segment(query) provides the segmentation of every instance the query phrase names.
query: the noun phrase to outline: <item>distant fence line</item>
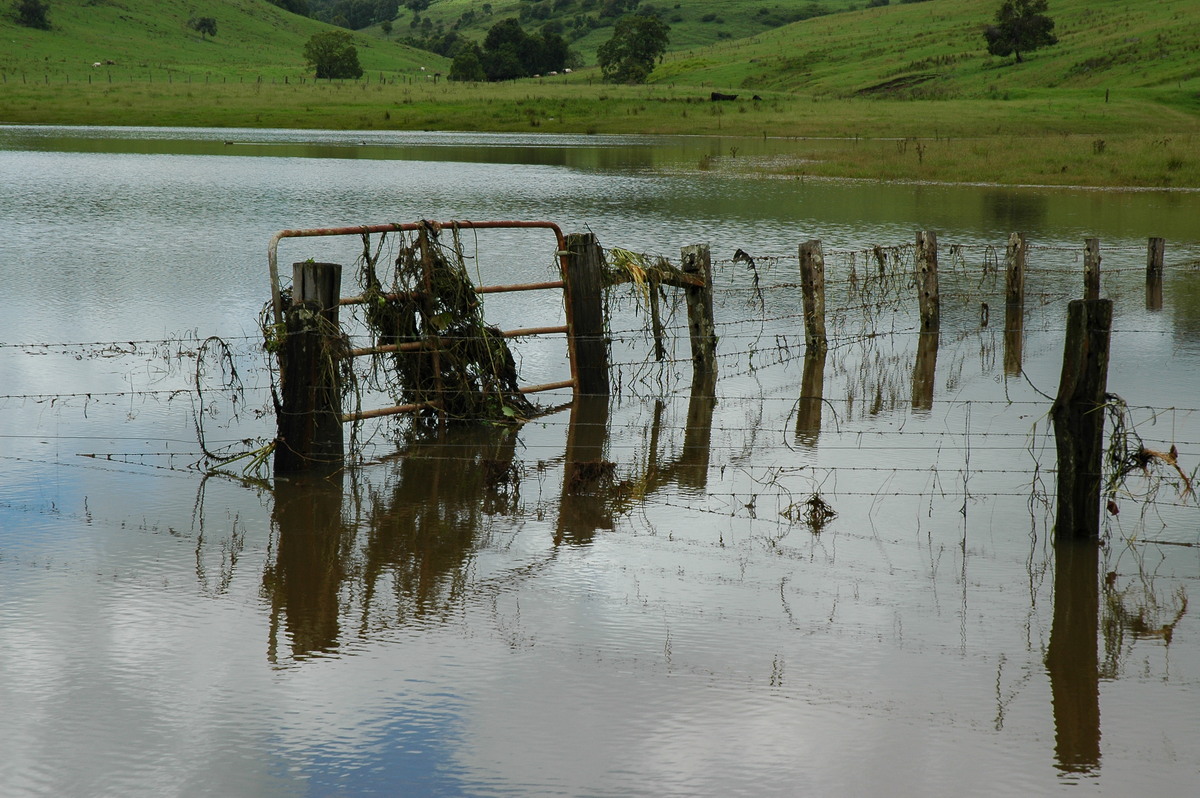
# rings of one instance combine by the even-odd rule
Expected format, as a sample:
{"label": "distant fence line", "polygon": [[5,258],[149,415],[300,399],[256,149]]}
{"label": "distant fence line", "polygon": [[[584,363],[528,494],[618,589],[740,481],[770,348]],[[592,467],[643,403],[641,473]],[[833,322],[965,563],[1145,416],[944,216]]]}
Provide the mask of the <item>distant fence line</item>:
{"label": "distant fence line", "polygon": [[298,85],[329,86],[414,85],[419,82],[438,83],[442,77],[441,73],[419,72],[409,75],[368,74],[356,79],[324,79],[303,75],[265,76],[237,76],[184,73],[179,73],[168,70],[129,70],[118,73],[99,67],[75,76],[68,72],[56,73],[0,72],[0,85],[11,83],[53,85],[86,84],[99,84],[103,85],[143,83],[147,85],[189,85],[193,84],[212,85]]}

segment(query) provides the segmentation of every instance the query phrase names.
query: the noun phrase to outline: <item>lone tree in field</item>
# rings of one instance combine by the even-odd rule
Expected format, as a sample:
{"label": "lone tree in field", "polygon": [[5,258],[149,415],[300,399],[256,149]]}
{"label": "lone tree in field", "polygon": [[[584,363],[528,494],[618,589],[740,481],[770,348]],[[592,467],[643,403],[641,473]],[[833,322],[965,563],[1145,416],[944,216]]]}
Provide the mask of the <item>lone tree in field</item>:
{"label": "lone tree in field", "polygon": [[43,0],[18,0],[14,5],[15,19],[18,25],[35,29],[49,30],[51,26],[49,19],[49,4]]}
{"label": "lone tree in field", "polygon": [[653,70],[655,61],[660,59],[667,47],[669,27],[657,17],[637,14],[623,17],[615,24],[612,38],[598,49],[597,56],[602,72],[608,81],[620,83],[643,83]]}
{"label": "lone tree in field", "polygon": [[313,35],[304,46],[304,56],[307,62],[315,71],[316,77],[329,79],[360,78],[364,71],[359,63],[357,49],[352,43],[353,37],[348,31],[329,31]]}
{"label": "lone tree in field", "polygon": [[1004,0],[996,14],[996,25],[989,25],[984,31],[988,53],[1003,57],[1014,54],[1018,63],[1023,61],[1022,54],[1047,46],[1056,44],[1058,40],[1052,33],[1055,23],[1046,13],[1048,5],[1047,0]]}
{"label": "lone tree in field", "polygon": [[188,23],[188,27],[197,32],[201,33],[202,38],[206,39],[209,36],[215,36],[217,33],[217,22],[215,18],[211,17],[199,17],[190,19]]}

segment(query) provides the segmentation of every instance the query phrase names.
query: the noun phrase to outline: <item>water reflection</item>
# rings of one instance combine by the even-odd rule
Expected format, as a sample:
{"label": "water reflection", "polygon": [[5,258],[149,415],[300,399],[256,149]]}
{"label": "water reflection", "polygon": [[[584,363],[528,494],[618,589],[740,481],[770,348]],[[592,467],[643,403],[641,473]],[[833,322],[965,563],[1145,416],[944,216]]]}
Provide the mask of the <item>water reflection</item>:
{"label": "water reflection", "polygon": [[1024,316],[1024,305],[1017,303],[1006,303],[1005,312],[1004,350],[1003,359],[1004,373],[1009,376],[1020,376],[1023,366]]}
{"label": "water reflection", "polygon": [[1044,226],[1049,210],[1049,200],[1044,192],[1035,192],[1016,189],[990,189],[981,191],[981,215],[984,221],[990,223],[993,229],[1001,231],[1026,230],[1038,229]]}
{"label": "water reflection", "polygon": [[824,379],[827,351],[823,346],[807,349],[804,360],[801,389],[797,412],[796,431],[797,440],[802,446],[815,447],[821,429],[822,409],[824,402]]}
{"label": "water reflection", "polygon": [[555,536],[555,543],[585,544],[591,542],[595,532],[613,528],[613,515],[610,497],[614,473],[613,465],[604,459],[608,436],[609,402],[608,396],[582,395],[576,398],[571,410],[565,456],[564,479]]}
{"label": "water reflection", "polygon": [[1046,665],[1050,677],[1056,733],[1055,755],[1057,768],[1064,773],[1087,773],[1099,767],[1100,759],[1099,667],[1097,645],[1099,618],[1098,577],[1099,549],[1095,541],[1063,541],[1055,544],[1054,614]]}
{"label": "water reflection", "polygon": [[352,484],[347,495],[341,476],[325,480],[277,482],[273,521],[277,535],[274,558],[264,571],[263,588],[272,605],[268,659],[277,661],[280,629],[285,629],[293,658],[336,650],[342,641],[341,619],[356,605],[360,628],[385,628],[445,615],[463,599],[467,568],[480,542],[487,516],[514,513],[520,504],[520,469],[515,460],[517,432],[503,427],[450,427],[442,429],[411,428],[395,460],[391,477],[385,485]]}
{"label": "water reflection", "polygon": [[264,570],[263,588],[271,607],[270,636],[268,642],[268,660],[277,662],[281,624],[285,631],[293,658],[336,649],[339,639],[339,594],[347,573],[344,551],[348,530],[342,516],[343,486],[340,473],[336,478],[277,482],[272,521],[278,533],[274,561]]}

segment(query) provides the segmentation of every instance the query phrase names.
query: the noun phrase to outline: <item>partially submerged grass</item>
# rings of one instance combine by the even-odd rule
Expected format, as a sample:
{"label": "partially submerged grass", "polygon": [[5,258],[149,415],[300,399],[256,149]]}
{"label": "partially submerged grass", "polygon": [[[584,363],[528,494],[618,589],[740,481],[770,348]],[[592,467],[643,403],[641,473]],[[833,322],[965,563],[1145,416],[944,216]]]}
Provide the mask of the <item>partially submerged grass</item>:
{"label": "partially submerged grass", "polygon": [[[711,103],[697,89],[576,83],[553,79],[499,85],[395,82],[222,82],[183,78],[88,83],[85,78],[68,83],[9,80],[0,85],[0,121],[7,124],[128,125],[383,130],[450,130],[593,134],[610,133],[690,134],[803,139],[803,160],[790,166],[774,164],[755,167],[789,175],[923,181],[1102,186],[1200,187],[1196,118],[1186,110],[1176,110],[1176,93],[1147,90],[1119,92],[1108,98],[1096,90],[1028,92],[1004,102],[976,101],[937,102],[882,99],[818,99],[780,93],[731,103]],[[751,166],[749,159],[740,159],[739,168]]]}

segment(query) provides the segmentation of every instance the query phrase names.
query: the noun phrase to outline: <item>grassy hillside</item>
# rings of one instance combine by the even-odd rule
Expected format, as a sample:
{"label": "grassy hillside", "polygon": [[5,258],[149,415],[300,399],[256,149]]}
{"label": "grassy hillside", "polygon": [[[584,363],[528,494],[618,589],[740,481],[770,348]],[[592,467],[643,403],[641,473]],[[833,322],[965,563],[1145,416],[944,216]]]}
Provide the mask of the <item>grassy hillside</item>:
{"label": "grassy hillside", "polygon": [[[606,14],[604,0],[456,0],[432,0],[427,10],[415,13],[402,5],[394,23],[392,38],[401,38],[415,32],[452,31],[481,42],[488,29],[504,18],[518,18],[527,31],[534,32],[546,24],[561,33],[584,58],[586,64],[593,63],[596,49],[611,37],[613,24],[620,15]],[[865,0],[677,0],[648,0],[640,5],[641,10],[654,9],[671,28],[669,49],[679,49],[741,39],[806,18],[828,13],[844,12],[865,5]]]}
{"label": "grassy hillside", "polygon": [[1200,87],[1200,3],[1189,0],[1051,0],[1049,8],[1060,44],[1028,54],[1025,64],[987,55],[981,30],[993,19],[999,0],[929,0],[925,3],[892,5],[814,19],[757,35],[745,40],[670,54],[652,78],[658,82],[779,90],[834,97],[873,96],[943,99],[962,97],[1010,98],[1032,88],[1165,88],[1195,94]]}
{"label": "grassy hillside", "polygon": [[[312,34],[333,28],[283,10],[262,0],[50,0],[51,30],[43,31],[16,26],[9,13],[12,0],[0,0],[0,72],[8,76],[24,75],[45,80],[87,80],[93,62],[106,64],[96,72],[121,80],[153,70],[183,76],[253,77],[276,78],[307,75],[302,53],[304,44]],[[446,68],[443,58],[366,35],[356,36],[360,62],[368,73],[400,74],[418,71],[422,65],[433,71]],[[214,17],[217,22],[217,35],[206,39],[186,26],[189,19],[200,16]]]}

